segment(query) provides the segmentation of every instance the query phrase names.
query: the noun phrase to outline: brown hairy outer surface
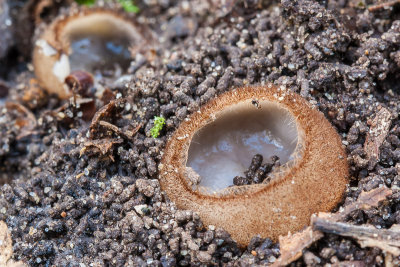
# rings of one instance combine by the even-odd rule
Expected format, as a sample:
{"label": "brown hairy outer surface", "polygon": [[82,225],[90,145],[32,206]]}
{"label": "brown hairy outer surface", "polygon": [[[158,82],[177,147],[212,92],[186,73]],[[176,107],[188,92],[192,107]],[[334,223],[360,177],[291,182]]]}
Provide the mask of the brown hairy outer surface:
{"label": "brown hairy outer surface", "polygon": [[[269,83],[267,86],[249,87],[240,88],[226,93],[214,99],[182,123],[167,143],[162,161],[160,165],[160,181],[162,188],[173,202],[181,209],[189,209],[198,213],[206,226],[213,225],[224,228],[240,246],[246,246],[254,235],[259,234],[277,241],[279,235],[285,235],[288,231],[295,232],[309,224],[310,216],[316,212],[331,210],[339,203],[346,188],[348,173],[348,167],[344,150],[339,136],[331,125],[325,118],[322,113],[312,108],[303,98],[296,94],[288,91],[283,87],[277,87]],[[282,175],[272,180],[268,185],[251,185],[233,190],[228,194],[208,195],[192,190],[185,180],[185,170],[188,153],[188,149],[194,133],[214,119],[216,114],[227,106],[249,100],[261,100],[279,103],[292,114],[298,127],[301,155],[290,168],[284,170]]]}
{"label": "brown hairy outer surface", "polygon": [[[49,57],[42,52],[42,48],[37,45],[35,45],[33,53],[33,60],[32,60],[37,78],[43,87],[50,93],[56,93],[60,98],[67,99],[72,93],[65,89],[65,84],[58,79],[53,73],[53,66],[60,58],[62,54],[68,55],[70,52],[69,44],[70,40],[71,29],[68,29],[68,34],[64,31],[68,24],[76,19],[80,19],[91,16],[100,16],[102,15],[116,24],[121,24],[120,27],[124,31],[137,41],[139,40],[139,34],[142,38],[139,43],[135,43],[135,47],[144,48],[146,43],[151,43],[153,39],[149,31],[122,12],[121,13],[113,10],[99,9],[88,9],[82,8],[79,12],[71,14],[68,16],[60,16],[48,26],[39,38],[44,40],[57,51],[57,54]],[[80,28],[75,26],[74,26],[71,28]],[[99,27],[99,34],[101,30]]]}

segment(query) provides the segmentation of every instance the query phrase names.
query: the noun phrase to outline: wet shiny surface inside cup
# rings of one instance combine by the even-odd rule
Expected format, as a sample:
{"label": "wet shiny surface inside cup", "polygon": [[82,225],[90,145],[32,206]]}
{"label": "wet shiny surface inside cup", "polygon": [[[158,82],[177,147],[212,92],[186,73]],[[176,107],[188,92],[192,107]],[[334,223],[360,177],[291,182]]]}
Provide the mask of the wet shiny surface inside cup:
{"label": "wet shiny surface inside cup", "polygon": [[250,164],[252,157],[256,154],[261,154],[265,159],[275,155],[279,157],[282,165],[294,158],[293,154],[296,148],[298,139],[297,127],[294,118],[287,110],[280,108],[275,104],[270,102],[265,101],[259,104],[257,109],[249,100],[229,107],[216,115],[217,119],[199,130],[194,136],[190,145],[188,153],[188,158],[186,166],[191,167],[196,173],[200,175],[201,180],[198,186],[205,187],[208,191],[215,192],[233,185],[233,178],[236,176],[243,176],[243,172],[247,169]]}
{"label": "wet shiny surface inside cup", "polygon": [[71,37],[71,50],[72,52],[69,56],[69,60],[72,71],[77,70],[83,70],[94,73],[97,71],[114,71],[121,68],[125,72],[129,66],[131,59],[129,48],[129,40],[122,38],[119,36],[83,35],[79,35]]}

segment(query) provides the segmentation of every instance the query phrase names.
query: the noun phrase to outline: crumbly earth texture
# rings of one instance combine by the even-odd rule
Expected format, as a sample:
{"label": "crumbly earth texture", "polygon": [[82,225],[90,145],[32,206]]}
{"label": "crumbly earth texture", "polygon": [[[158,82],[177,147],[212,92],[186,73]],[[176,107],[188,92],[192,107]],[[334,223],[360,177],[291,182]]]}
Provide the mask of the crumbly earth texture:
{"label": "crumbly earth texture", "polygon": [[[5,221],[12,234],[14,259],[35,266],[185,266],[216,265],[231,266],[266,265],[274,262],[280,255],[279,244],[255,235],[245,251],[240,250],[227,232],[214,226],[204,227],[199,217],[191,211],[179,210],[159,188],[158,167],[166,140],[184,119],[213,97],[235,87],[269,82],[284,86],[300,94],[325,115],[338,131],[346,148],[351,174],[349,187],[339,208],[356,199],[360,193],[381,186],[391,187],[393,194],[377,208],[356,211],[347,218],[347,222],[385,228],[400,223],[400,131],[398,115],[400,108],[399,96],[400,90],[400,6],[367,10],[379,1],[339,0],[335,1],[285,0],[278,2],[250,0],[234,1],[136,1],[142,11],[136,19],[153,30],[160,42],[150,58],[139,54],[133,60],[126,79],[104,85],[110,89],[90,105],[79,105],[74,101],[61,102],[36,86],[29,58],[21,56],[9,68],[3,78],[9,88],[7,96],[0,103],[11,101],[24,105],[28,111],[22,111],[15,106],[0,108],[0,184],[0,220]],[[353,239],[327,234],[308,249],[292,266],[321,265],[343,262],[361,262],[368,266],[384,266],[385,254],[378,248],[361,248]],[[373,120],[383,109],[389,113],[389,129],[378,146],[377,160],[369,155],[365,145],[369,131],[382,121]],[[153,126],[154,116],[164,116],[166,123],[158,138],[151,138],[150,130]],[[84,116],[94,108],[98,110],[108,103],[107,107],[91,120]],[[17,115],[32,113],[36,121],[20,122]],[[64,14],[76,5],[56,10]],[[18,44],[24,44],[27,40],[14,40]]]}
{"label": "crumbly earth texture", "polygon": [[233,185],[237,186],[242,185],[258,184],[263,183],[267,183],[272,179],[269,175],[271,172],[277,171],[277,169],[281,164],[278,156],[273,156],[267,161],[263,165],[263,156],[259,154],[255,154],[252,159],[249,168],[244,172],[244,176],[237,176],[233,178]]}

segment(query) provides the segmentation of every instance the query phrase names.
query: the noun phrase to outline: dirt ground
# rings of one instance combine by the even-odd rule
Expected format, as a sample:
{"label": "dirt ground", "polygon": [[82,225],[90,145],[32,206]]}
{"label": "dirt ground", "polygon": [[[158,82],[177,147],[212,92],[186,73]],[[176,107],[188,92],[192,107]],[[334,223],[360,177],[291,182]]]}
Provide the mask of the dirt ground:
{"label": "dirt ground", "polygon": [[[108,92],[88,105],[78,105],[73,101],[62,101],[53,95],[49,95],[37,85],[30,57],[32,46],[45,25],[60,13],[66,14],[78,6],[67,1],[56,1],[40,14],[40,20],[31,15],[32,9],[26,8],[27,2],[34,6],[38,1],[11,1],[9,18],[1,19],[12,24],[0,29],[1,40],[0,51],[0,220],[5,221],[12,235],[14,260],[21,260],[32,266],[230,266],[269,265],[280,257],[280,244],[255,236],[245,250],[241,250],[225,230],[217,228],[204,228],[199,216],[191,211],[178,210],[161,190],[158,180],[158,167],[166,141],[183,120],[212,98],[233,88],[270,82],[284,86],[299,94],[321,111],[337,130],[346,149],[350,171],[349,187],[342,202],[337,210],[356,200],[362,192],[382,187],[389,187],[393,193],[377,207],[369,209],[358,208],[342,221],[354,225],[369,224],[381,230],[400,223],[400,126],[399,122],[400,64],[400,4],[393,2],[379,7],[384,1],[361,0],[313,1],[305,0],[259,1],[255,0],[195,1],[136,1],[141,11],[135,19],[155,34],[157,43],[152,51],[152,57],[138,55],[133,60],[124,79],[116,82],[102,81]],[[335,234],[326,234],[303,251],[303,255],[290,266],[383,266],[389,262],[395,265],[400,260],[376,247],[361,248],[355,239]],[[166,118],[166,123],[158,138],[153,138],[150,133],[155,115]],[[118,131],[92,118],[93,112],[108,104],[99,117],[117,127]],[[371,132],[382,123],[384,130],[371,138]],[[132,137],[124,133],[132,129],[139,129]],[[115,3],[104,3],[114,9]]]}

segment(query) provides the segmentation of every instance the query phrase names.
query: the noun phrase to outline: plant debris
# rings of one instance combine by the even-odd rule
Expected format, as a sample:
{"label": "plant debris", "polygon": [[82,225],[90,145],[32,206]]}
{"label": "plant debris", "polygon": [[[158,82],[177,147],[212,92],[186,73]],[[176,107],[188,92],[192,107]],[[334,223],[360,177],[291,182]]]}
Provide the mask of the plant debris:
{"label": "plant debris", "polygon": [[320,215],[317,217],[312,217],[311,223],[314,230],[335,234],[343,236],[351,237],[357,240],[361,247],[378,247],[384,251],[392,254],[396,257],[400,255],[400,225],[394,225],[389,229],[377,229],[372,226],[362,226],[352,225],[348,223],[338,222],[333,221],[329,216],[324,216]]}
{"label": "plant debris", "polygon": [[323,237],[323,233],[313,230],[310,226],[305,229],[301,231],[294,234],[289,233],[287,236],[281,236],[279,239],[281,256],[271,265],[272,267],[283,266],[287,265],[298,259],[302,256],[304,249],[312,245],[316,241]]}
{"label": "plant debris", "polygon": [[335,213],[321,213],[317,216],[313,216],[311,219],[312,226],[309,226],[302,231],[294,234],[289,233],[288,236],[281,236],[279,239],[281,255],[274,263],[272,266],[283,266],[287,265],[301,257],[303,254],[303,250],[309,247],[323,236],[322,230],[318,228],[314,228],[314,221],[321,217],[325,218],[329,217],[331,222],[336,222],[340,220],[344,220],[347,216],[356,210],[360,209],[367,210],[377,206],[382,201],[392,194],[391,190],[390,190],[385,187],[381,187],[367,192],[362,192],[356,201],[349,204],[339,211]]}
{"label": "plant debris", "polygon": [[367,135],[366,140],[364,146],[365,151],[367,155],[367,159],[369,160],[369,167],[370,169],[374,168],[379,158],[380,152],[380,148],[389,132],[391,124],[392,118],[391,114],[386,108],[382,107],[378,107],[378,111],[375,117],[371,122],[370,129]]}

